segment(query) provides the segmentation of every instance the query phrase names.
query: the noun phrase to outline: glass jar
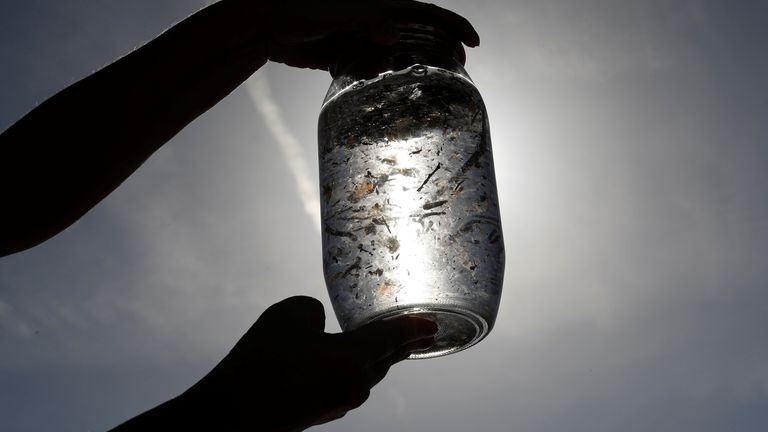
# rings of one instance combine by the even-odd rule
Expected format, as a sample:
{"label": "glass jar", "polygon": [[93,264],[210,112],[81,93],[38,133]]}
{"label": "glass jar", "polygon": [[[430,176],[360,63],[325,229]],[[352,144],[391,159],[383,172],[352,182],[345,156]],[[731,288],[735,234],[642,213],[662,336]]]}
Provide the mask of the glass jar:
{"label": "glass jar", "polygon": [[464,69],[464,52],[461,43],[434,27],[411,24],[400,26],[400,42],[390,47],[374,47],[358,41],[331,71],[333,80],[320,112],[318,127],[324,276],[335,312],[343,330],[351,330],[372,321],[409,313],[435,320],[439,328],[432,348],[412,354],[410,358],[427,358],[453,353],[474,345],[491,331],[497,314],[504,273],[504,251],[487,113],[479,92]]}

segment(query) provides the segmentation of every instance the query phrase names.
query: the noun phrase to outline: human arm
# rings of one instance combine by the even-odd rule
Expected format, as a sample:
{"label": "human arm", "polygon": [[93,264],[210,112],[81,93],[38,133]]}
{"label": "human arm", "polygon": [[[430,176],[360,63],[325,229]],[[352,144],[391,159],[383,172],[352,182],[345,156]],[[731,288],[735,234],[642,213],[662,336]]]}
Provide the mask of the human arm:
{"label": "human arm", "polygon": [[269,60],[306,68],[327,69],[334,56],[331,36],[355,34],[362,35],[382,44],[392,43],[398,38],[390,19],[395,15],[427,15],[446,23],[469,45],[477,45],[477,36],[469,23],[457,15],[431,5],[404,0],[223,0],[196,13],[137,50],[59,92],[41,104],[0,135],[0,198],[3,210],[0,214],[0,256],[24,250],[42,242],[69,226],[115,189],[158,149],[188,124],[227,95]]}
{"label": "human arm", "polygon": [[437,327],[433,322],[415,317],[404,317],[371,323],[354,331],[336,334],[325,333],[323,305],[310,297],[292,297],[268,308],[224,359],[204,378],[181,395],[118,426],[113,432],[161,430],[272,431],[298,431],[342,417],[346,412],[359,406],[367,399],[371,388],[382,379],[392,365],[406,358],[409,353],[430,347]]}

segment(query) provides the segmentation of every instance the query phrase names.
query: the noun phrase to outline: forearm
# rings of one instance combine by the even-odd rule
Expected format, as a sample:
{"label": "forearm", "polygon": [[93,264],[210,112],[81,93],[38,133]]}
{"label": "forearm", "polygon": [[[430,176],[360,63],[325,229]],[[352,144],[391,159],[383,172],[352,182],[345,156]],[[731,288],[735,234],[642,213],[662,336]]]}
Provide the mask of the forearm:
{"label": "forearm", "polygon": [[223,410],[217,406],[218,400],[213,397],[207,404],[192,395],[188,391],[124,422],[109,432],[158,431],[230,431],[236,430],[228,417],[223,414]]}
{"label": "forearm", "polygon": [[185,402],[179,398],[174,398],[135,417],[110,430],[110,432],[124,432],[137,431],[160,430],[200,430],[200,428],[194,429],[190,429],[187,421],[190,417],[189,413],[183,413]]}
{"label": "forearm", "polygon": [[[271,401],[279,391],[264,391],[264,387],[275,389],[277,385],[267,379],[260,382],[261,387],[256,384],[246,392],[254,399],[244,404],[240,389],[234,386],[209,385],[210,378],[206,377],[184,393],[130,419],[108,432],[178,431],[237,431],[292,432],[305,430],[310,425],[300,426],[300,421],[306,413],[293,411],[290,406],[277,406]],[[255,363],[245,366],[259,371],[260,365]],[[229,376],[230,379],[244,381],[237,376]],[[244,370],[239,372],[241,375],[248,372]]]}
{"label": "forearm", "polygon": [[[125,57],[63,90],[40,105],[0,135],[0,189],[2,193],[2,214],[0,218],[0,256],[26,249],[51,237],[71,224],[117,187],[155,151],[193,120],[227,95],[265,63],[263,36],[243,24],[246,17],[232,15],[227,4],[218,3],[197,13]],[[255,21],[251,28],[259,28]]]}

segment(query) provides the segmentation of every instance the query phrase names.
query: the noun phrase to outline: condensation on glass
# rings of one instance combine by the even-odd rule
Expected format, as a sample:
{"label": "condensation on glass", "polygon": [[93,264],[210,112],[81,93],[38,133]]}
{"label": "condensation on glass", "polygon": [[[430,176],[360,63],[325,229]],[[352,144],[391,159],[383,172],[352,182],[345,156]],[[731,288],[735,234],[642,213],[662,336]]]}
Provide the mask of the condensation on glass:
{"label": "condensation on glass", "polygon": [[319,152],[324,275],[331,299],[342,330],[351,330],[374,320],[385,319],[404,314],[417,314],[433,320],[440,326],[433,348],[412,354],[410,358],[426,358],[449,354],[470,347],[488,334],[496,318],[503,281],[504,251],[487,113],[479,92],[463,68],[463,49],[432,27],[410,25],[401,29],[401,42],[384,53],[367,50],[368,57],[356,56],[334,74],[334,79],[321,110],[319,121]]}

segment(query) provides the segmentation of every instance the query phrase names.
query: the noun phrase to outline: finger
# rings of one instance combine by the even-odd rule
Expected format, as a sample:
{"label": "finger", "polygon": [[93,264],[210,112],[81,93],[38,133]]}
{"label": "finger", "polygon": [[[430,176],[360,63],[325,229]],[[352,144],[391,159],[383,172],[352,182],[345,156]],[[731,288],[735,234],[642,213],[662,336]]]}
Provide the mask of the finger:
{"label": "finger", "polygon": [[341,419],[347,414],[347,410],[334,410],[323,414],[313,422],[315,426],[330,422]]}
{"label": "finger", "polygon": [[432,25],[454,36],[458,40],[471,47],[479,46],[479,36],[470,22],[465,18],[451,11],[432,4],[411,0],[370,0],[347,3],[344,7],[339,7],[335,14],[326,21],[325,35],[335,32],[349,32],[366,35],[377,44],[388,45],[396,43],[399,37],[396,23]]}
{"label": "finger", "polygon": [[346,375],[342,378],[333,380],[326,391],[320,404],[328,404],[322,411],[329,412],[345,412],[356,408],[362,405],[370,396],[370,386],[367,377],[359,371],[346,371]]}
{"label": "finger", "polygon": [[329,0],[325,2],[318,2],[314,0],[293,7],[286,5],[279,7],[279,14],[286,18],[282,21],[275,21],[281,25],[271,30],[272,38],[278,42],[286,44],[301,44],[321,40],[333,35],[345,35],[368,36],[377,43],[390,44],[396,42],[396,30],[391,20],[383,11],[382,4],[388,2],[380,0]]}
{"label": "finger", "polygon": [[289,46],[273,47],[275,54],[269,53],[270,60],[285,64],[294,67],[327,70],[332,61],[331,49],[327,40],[322,40],[295,46]]}
{"label": "finger", "polygon": [[393,45],[398,42],[400,35],[399,31],[391,20],[377,15],[370,24],[365,31],[371,41],[377,44],[386,46]]}
{"label": "finger", "polygon": [[268,331],[283,331],[287,330],[295,332],[323,333],[325,324],[325,315],[323,306],[321,302],[315,298],[304,296],[295,296],[284,300],[269,307],[259,318],[252,328],[266,329]]}
{"label": "finger", "polygon": [[312,408],[317,411],[313,424],[317,425],[338,419],[345,416],[347,412],[360,406],[370,397],[370,388],[363,379],[349,379],[345,381],[333,383],[325,393],[323,398],[317,400]]}
{"label": "finger", "polygon": [[432,4],[419,2],[410,0],[393,0],[386,7],[388,16],[395,22],[410,22],[427,25],[432,24],[458,37],[459,40],[470,47],[474,47],[479,46],[480,40],[478,33],[467,19],[451,11]]}
{"label": "finger", "polygon": [[363,384],[358,386],[351,389],[350,390],[341,405],[340,408],[347,411],[357,408],[364,404],[370,396],[370,388],[365,384]]}
{"label": "finger", "polygon": [[422,351],[431,347],[435,341],[433,337],[422,339],[410,343],[405,346],[376,364],[370,367],[368,375],[369,379],[369,384],[371,388],[380,382],[386,375],[391,367],[395,364],[407,359],[412,353]]}
{"label": "finger", "polygon": [[371,364],[379,361],[389,356],[410,343],[421,339],[430,338],[439,331],[437,325],[431,320],[414,316],[404,316],[400,317],[372,322],[352,332],[343,335],[348,337],[363,364]]}

